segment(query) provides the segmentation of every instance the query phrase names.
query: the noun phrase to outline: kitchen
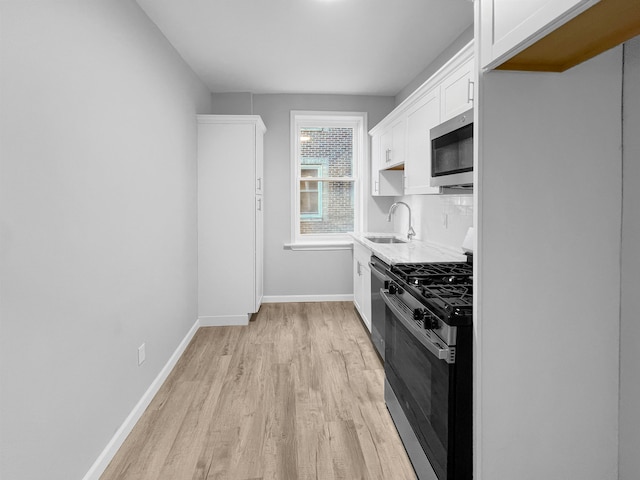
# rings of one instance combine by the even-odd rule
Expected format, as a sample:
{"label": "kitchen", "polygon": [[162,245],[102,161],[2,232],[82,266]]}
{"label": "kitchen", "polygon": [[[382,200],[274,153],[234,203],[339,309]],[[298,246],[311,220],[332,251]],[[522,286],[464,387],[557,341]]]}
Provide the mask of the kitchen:
{"label": "kitchen", "polygon": [[[442,56],[395,97],[224,94],[213,96],[159,36],[155,26],[134,2],[23,2],[3,2],[0,10],[2,25],[2,254],[2,474],[10,478],[40,478],[37,473],[12,476],[37,460],[62,478],[82,478],[193,324],[196,302],[194,232],[195,221],[195,163],[176,160],[195,157],[195,133],[190,123],[195,113],[260,113],[273,140],[265,144],[265,157],[282,159],[271,163],[264,176],[273,196],[266,211],[265,295],[284,301],[285,296],[333,296],[342,300],[352,293],[351,251],[299,252],[282,248],[289,236],[288,197],[274,193],[289,190],[288,117],[289,110],[367,110],[371,129],[474,36],[472,28],[452,37]],[[407,223],[402,211],[393,227],[385,219],[393,200],[412,205],[417,233],[439,243],[459,246],[470,224],[477,230],[476,283],[477,334],[475,426],[476,479],[555,477],[547,472],[568,469],[554,478],[637,478],[638,436],[637,321],[638,264],[632,249],[638,242],[638,104],[638,39],[624,45],[624,73],[621,47],[560,74],[483,72],[476,102],[482,163],[473,197],[413,196],[369,199],[369,231],[401,231]],[[129,356],[145,338],[156,352],[148,351],[147,370],[131,368]],[[290,276],[301,260],[314,275]],[[88,156],[102,160],[88,164],[74,160]],[[570,474],[579,463],[586,471]],[[603,435],[593,439],[594,427]]]}

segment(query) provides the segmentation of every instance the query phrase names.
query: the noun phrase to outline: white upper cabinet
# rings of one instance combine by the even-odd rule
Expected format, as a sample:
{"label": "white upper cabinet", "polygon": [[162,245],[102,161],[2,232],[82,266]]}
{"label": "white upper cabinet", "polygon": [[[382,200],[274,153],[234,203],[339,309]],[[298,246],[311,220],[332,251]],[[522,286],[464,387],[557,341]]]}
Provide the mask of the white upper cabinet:
{"label": "white upper cabinet", "polygon": [[481,65],[483,69],[495,67],[595,4],[601,0],[480,0],[481,30]]}
{"label": "white upper cabinet", "polygon": [[405,160],[406,118],[401,118],[395,122],[386,130],[381,134],[380,139],[381,148],[384,160],[382,168],[391,168],[403,164]]}
{"label": "white upper cabinet", "polygon": [[440,111],[441,123],[454,117],[464,112],[473,107],[474,77],[474,59],[471,59],[464,64],[443,80],[440,89]]}
{"label": "white upper cabinet", "polygon": [[377,135],[372,138],[371,173],[372,180],[371,187],[371,192],[372,196],[399,196],[403,194],[403,170],[386,170],[386,150],[390,145],[389,141],[390,135],[384,138],[385,142],[383,147],[382,141],[384,135]]}
{"label": "white upper cabinet", "polygon": [[369,132],[372,137],[372,195],[383,195],[396,196],[412,194],[436,194],[441,192],[440,187],[430,187],[431,163],[431,150],[430,129],[473,107],[475,66],[472,41],[448,62],[398,106]]}
{"label": "white upper cabinet", "polygon": [[404,194],[428,194],[439,193],[439,187],[430,187],[430,180],[431,153],[430,130],[440,122],[440,89],[434,88],[423,97],[413,110],[409,112],[407,119],[407,160],[405,164],[405,177]]}

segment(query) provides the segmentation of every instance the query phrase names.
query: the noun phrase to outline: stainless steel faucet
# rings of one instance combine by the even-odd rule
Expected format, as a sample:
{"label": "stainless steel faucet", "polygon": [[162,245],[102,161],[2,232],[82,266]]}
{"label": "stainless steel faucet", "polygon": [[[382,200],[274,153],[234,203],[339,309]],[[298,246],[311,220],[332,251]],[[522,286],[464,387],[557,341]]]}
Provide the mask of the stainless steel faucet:
{"label": "stainless steel faucet", "polygon": [[416,234],[412,226],[411,217],[411,209],[409,205],[404,202],[396,202],[391,205],[388,215],[387,220],[389,223],[393,214],[398,205],[403,205],[408,208],[409,218],[409,227],[407,235],[409,242]]}

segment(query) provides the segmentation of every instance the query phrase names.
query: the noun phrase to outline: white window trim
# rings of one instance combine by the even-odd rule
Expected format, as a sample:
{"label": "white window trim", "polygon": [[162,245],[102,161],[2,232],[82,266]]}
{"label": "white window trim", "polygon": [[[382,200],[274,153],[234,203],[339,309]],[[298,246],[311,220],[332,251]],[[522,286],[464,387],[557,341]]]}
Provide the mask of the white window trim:
{"label": "white window trim", "polygon": [[[365,190],[364,185],[365,160],[368,156],[367,117],[367,112],[308,111],[291,110],[290,115],[290,154],[291,176],[291,243],[285,244],[285,248],[293,250],[321,250],[348,249],[352,248],[353,238],[349,233],[318,235],[300,235],[299,181],[297,153],[299,148],[298,128],[303,127],[342,126],[354,128],[353,164],[354,198],[354,232],[360,232],[363,224],[365,200],[364,195]],[[333,181],[341,178],[332,178]]]}
{"label": "white window trim", "polygon": [[[318,165],[312,164],[306,165],[305,163],[304,168],[311,170],[314,169],[319,173],[316,177],[309,177],[313,180],[310,181],[316,181],[315,178],[317,178],[317,189],[318,213],[312,214],[301,213],[301,217],[310,220],[321,218],[323,213],[322,196],[322,175],[320,174],[322,171],[322,165]],[[300,195],[303,191],[299,191]]]}

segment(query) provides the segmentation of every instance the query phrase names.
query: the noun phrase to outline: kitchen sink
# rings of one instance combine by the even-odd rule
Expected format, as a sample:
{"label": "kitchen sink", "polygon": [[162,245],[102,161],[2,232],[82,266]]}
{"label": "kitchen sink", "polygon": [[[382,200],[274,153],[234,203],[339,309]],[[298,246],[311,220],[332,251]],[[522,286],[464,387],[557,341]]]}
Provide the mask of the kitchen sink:
{"label": "kitchen sink", "polygon": [[373,237],[366,237],[364,238],[374,243],[383,243],[387,244],[398,243],[407,243],[407,241],[393,236],[377,236]]}

